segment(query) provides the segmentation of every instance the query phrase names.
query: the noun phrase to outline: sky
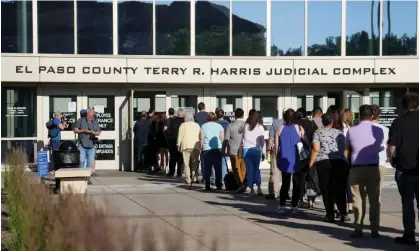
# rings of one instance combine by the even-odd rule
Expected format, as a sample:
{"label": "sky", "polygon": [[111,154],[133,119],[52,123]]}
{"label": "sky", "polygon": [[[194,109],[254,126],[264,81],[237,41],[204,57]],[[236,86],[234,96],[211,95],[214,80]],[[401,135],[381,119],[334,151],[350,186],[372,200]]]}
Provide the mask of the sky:
{"label": "sky", "polygon": [[[304,45],[304,1],[300,0],[286,1],[278,1],[272,0],[271,8],[272,12],[271,17],[271,27],[272,45],[277,45],[280,49],[297,48]],[[321,44],[325,43],[325,38],[332,36],[336,37],[341,35],[341,1],[313,1],[309,0],[308,7],[308,46],[316,43]],[[400,36],[406,33],[411,36],[416,35],[416,1],[390,1],[391,7],[391,21],[392,33],[396,34]],[[364,30],[370,32],[371,1],[358,1],[348,0],[347,5],[347,36],[354,33]],[[267,18],[266,13],[266,1],[248,1],[234,0],[232,6],[234,14],[240,17],[262,25],[266,27]],[[374,32],[378,35],[378,0],[376,0],[374,7]],[[384,4],[383,13],[383,37],[387,32],[387,4]],[[211,2],[229,7],[229,1],[211,1]]]}

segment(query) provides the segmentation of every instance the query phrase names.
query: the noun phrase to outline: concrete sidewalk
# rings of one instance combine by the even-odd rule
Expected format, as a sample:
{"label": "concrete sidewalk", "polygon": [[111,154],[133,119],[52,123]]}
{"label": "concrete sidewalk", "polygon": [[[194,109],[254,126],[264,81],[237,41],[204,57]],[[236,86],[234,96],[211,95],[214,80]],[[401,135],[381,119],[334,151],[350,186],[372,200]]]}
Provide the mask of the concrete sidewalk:
{"label": "concrete sidewalk", "polygon": [[[195,185],[191,191],[187,190],[188,186],[184,185],[182,180],[174,178],[167,178],[161,175],[99,171],[99,176],[92,178],[93,185],[89,186],[88,193],[91,199],[101,205],[109,204],[114,210],[110,212],[110,216],[118,220],[126,221],[139,227],[138,236],[138,250],[141,250],[141,238],[152,238],[151,228],[160,250],[164,250],[165,245],[176,243],[180,245],[182,250],[211,250],[217,239],[219,250],[235,250],[240,251],[249,250],[278,250],[282,251],[293,250],[356,250],[360,249],[371,250],[419,250],[419,246],[413,247],[406,247],[394,244],[393,238],[402,234],[402,225],[400,199],[396,189],[390,188],[383,190],[383,201],[381,219],[381,239],[371,239],[367,228],[365,239],[354,240],[349,237],[351,230],[350,224],[329,224],[322,221],[324,212],[321,203],[313,210],[303,210],[297,215],[288,214],[284,216],[279,216],[275,213],[277,201],[267,201],[262,197],[245,194],[240,195],[228,192],[207,192],[203,189],[203,185]],[[367,215],[366,224],[370,223]]]}

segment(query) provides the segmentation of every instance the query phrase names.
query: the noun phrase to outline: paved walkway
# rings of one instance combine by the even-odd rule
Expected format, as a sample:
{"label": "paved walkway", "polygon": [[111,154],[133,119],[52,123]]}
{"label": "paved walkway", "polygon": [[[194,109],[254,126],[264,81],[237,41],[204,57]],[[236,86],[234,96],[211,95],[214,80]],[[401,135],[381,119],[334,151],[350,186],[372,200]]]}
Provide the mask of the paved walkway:
{"label": "paved walkway", "polygon": [[[161,175],[153,175],[112,171],[99,171],[99,176],[92,179],[93,185],[89,186],[88,193],[91,198],[100,205],[108,204],[115,210],[110,213],[117,220],[126,221],[139,227],[138,237],[140,251],[141,238],[152,238],[151,228],[161,250],[172,250],[163,248],[165,244],[176,243],[182,246],[182,250],[211,250],[217,239],[219,250],[253,251],[258,250],[274,251],[301,250],[356,250],[360,249],[371,250],[419,250],[419,246],[413,247],[406,247],[393,244],[393,238],[402,233],[401,212],[400,200],[397,190],[393,187],[384,188],[381,222],[383,226],[381,230],[382,238],[378,240],[370,238],[368,233],[364,239],[354,240],[348,237],[351,231],[350,224],[327,224],[322,221],[323,212],[321,203],[313,210],[303,210],[297,215],[290,215],[280,216],[275,213],[277,201],[267,201],[262,197],[245,194],[239,195],[227,192],[205,192],[202,185],[194,185],[193,189],[189,191],[183,181],[175,178],[167,178]],[[263,171],[263,179],[266,184],[268,173]],[[389,173],[388,182],[392,181]],[[370,223],[367,216],[366,224]]]}

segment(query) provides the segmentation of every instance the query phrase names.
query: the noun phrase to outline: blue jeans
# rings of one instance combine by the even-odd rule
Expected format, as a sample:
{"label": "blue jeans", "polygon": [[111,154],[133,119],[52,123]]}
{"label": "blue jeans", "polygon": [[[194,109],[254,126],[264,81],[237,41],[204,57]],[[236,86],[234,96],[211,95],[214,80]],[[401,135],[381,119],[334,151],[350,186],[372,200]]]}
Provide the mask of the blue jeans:
{"label": "blue jeans", "polygon": [[209,184],[211,175],[212,168],[214,168],[215,174],[215,182],[217,187],[221,187],[222,185],[222,170],[221,172],[222,166],[222,161],[221,150],[219,149],[213,149],[209,150],[203,151],[203,160],[205,164],[204,173],[204,178],[205,182]]}
{"label": "blue jeans", "polygon": [[[399,192],[401,196],[402,202],[402,210],[403,218],[404,234],[408,236],[415,236],[415,218],[414,199],[419,200],[419,175],[410,175],[397,170],[395,176],[398,187]],[[419,207],[419,203],[417,206]]]}
{"label": "blue jeans", "polygon": [[260,186],[261,184],[261,176],[259,166],[260,168],[261,158],[261,149],[259,148],[244,148],[243,151],[243,158],[245,162],[246,167],[247,179],[247,184],[250,188],[251,187],[256,183],[256,185]]}
{"label": "blue jeans", "polygon": [[228,156],[224,156],[222,157],[222,161],[221,172],[222,178],[223,180],[225,176],[226,176],[228,168],[228,161],[230,160]]}
{"label": "blue jeans", "polygon": [[84,168],[85,162],[87,162],[86,168],[92,168],[93,163],[95,158],[96,150],[96,148],[95,147],[91,148],[83,148],[80,144],[78,148],[80,152],[80,168]]}

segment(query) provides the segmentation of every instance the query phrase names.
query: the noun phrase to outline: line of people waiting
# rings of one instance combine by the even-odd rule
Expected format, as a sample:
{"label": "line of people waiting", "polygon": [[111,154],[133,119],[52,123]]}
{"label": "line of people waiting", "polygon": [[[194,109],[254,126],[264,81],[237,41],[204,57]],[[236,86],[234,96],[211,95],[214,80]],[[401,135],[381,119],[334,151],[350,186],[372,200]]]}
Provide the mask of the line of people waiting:
{"label": "line of people waiting", "polygon": [[[285,208],[292,182],[291,213],[296,214],[306,198],[309,209],[313,207],[317,196],[322,195],[326,213],[324,222],[334,223],[337,217],[342,222],[351,221],[349,214],[354,213],[354,232],[350,235],[354,238],[362,238],[367,196],[369,202],[371,237],[379,238],[381,194],[381,187],[384,180],[384,164],[389,163],[397,169],[396,178],[402,198],[405,234],[401,237],[396,238],[396,242],[404,244],[415,244],[415,216],[413,204],[414,197],[419,198],[419,113],[418,109],[419,99],[417,95],[409,93],[401,101],[407,113],[394,121],[390,130],[378,122],[381,108],[377,105],[362,105],[359,110],[359,125],[353,125],[352,111],[346,109],[342,111],[332,104],[324,115],[320,107],[313,109],[313,119],[308,119],[306,112],[302,107],[295,111],[290,108],[284,109],[282,119],[275,120],[270,129],[267,149],[271,166],[272,191],[265,197],[269,199],[279,199],[278,213],[283,214],[287,212]],[[146,163],[160,171],[164,166],[157,164],[157,148],[149,145],[158,144],[157,135],[161,129],[168,143],[171,158],[175,156],[174,164],[178,166],[178,177],[182,175],[184,165],[186,183],[199,182],[199,163],[206,190],[211,190],[211,179],[214,178],[215,189],[220,190],[230,185],[226,183],[228,161],[230,161],[238,193],[244,193],[249,187],[251,192],[262,196],[260,166],[265,157],[262,150],[265,144],[264,129],[261,123],[259,112],[253,109],[249,111],[248,118],[244,120],[244,111],[238,107],[235,112],[235,121],[231,123],[226,120],[223,111],[217,107],[215,113],[205,111],[205,104],[198,104],[199,112],[194,116],[189,114],[185,117],[184,111],[179,110],[176,118],[173,110],[169,110],[169,119],[153,117],[150,122],[137,121],[135,130],[136,134],[142,132],[140,124],[151,125],[147,140],[150,158],[154,160]],[[169,164],[168,176],[173,176],[175,168]],[[147,114],[143,111],[140,116],[143,120],[147,119]]]}

